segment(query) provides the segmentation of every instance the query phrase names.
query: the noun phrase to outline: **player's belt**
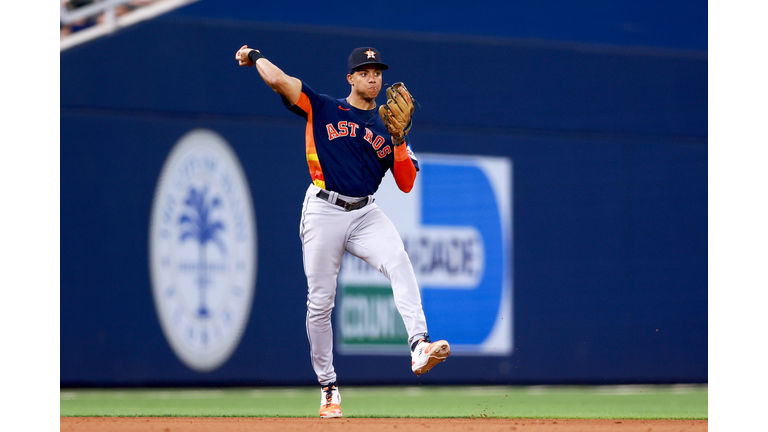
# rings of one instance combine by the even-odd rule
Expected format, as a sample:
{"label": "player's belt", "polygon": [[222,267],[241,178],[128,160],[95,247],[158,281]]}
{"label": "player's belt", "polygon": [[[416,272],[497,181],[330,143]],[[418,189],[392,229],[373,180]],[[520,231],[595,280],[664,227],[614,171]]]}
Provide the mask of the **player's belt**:
{"label": "player's belt", "polygon": [[369,202],[369,197],[366,197],[362,200],[354,202],[348,202],[341,199],[337,197],[335,201],[330,201],[330,195],[326,190],[321,190],[315,195],[319,198],[341,207],[348,211],[356,210],[366,206]]}

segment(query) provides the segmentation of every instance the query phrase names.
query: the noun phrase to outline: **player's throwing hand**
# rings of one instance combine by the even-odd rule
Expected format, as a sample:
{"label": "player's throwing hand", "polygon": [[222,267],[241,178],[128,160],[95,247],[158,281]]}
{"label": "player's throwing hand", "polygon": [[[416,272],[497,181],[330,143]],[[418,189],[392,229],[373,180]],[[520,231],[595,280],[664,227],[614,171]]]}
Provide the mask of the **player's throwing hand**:
{"label": "player's throwing hand", "polygon": [[238,60],[240,66],[245,66],[250,67],[254,66],[254,62],[250,59],[248,55],[251,50],[247,45],[243,45],[237,52],[234,59]]}

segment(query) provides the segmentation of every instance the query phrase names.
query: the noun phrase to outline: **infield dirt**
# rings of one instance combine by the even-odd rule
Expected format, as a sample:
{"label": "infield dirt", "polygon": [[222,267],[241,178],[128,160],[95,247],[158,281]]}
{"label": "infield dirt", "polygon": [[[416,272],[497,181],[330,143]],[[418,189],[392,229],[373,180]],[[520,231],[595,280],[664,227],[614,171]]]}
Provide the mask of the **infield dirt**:
{"label": "infield dirt", "polygon": [[278,418],[248,418],[140,417],[60,417],[61,432],[109,432],[113,431],[130,432],[136,431],[159,432],[225,432],[258,431],[263,432],[310,431],[326,430],[330,427],[336,432],[368,432],[391,431],[401,432],[410,430],[450,432],[470,431],[477,432],[525,431],[548,432],[574,432],[578,431],[599,432],[617,431],[638,432],[699,432],[708,430],[708,420],[656,420],[542,419],[408,419],[386,418],[365,419],[361,418],[342,419]]}

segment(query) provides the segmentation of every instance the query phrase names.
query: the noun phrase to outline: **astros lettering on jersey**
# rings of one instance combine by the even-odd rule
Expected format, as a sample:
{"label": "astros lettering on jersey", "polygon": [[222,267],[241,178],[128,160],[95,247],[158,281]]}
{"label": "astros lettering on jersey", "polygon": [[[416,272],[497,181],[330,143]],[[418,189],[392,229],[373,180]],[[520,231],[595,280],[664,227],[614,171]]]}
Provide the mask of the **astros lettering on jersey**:
{"label": "astros lettering on jersey", "polygon": [[[345,98],[336,99],[329,96],[315,93],[306,83],[302,82],[301,94],[296,105],[291,106],[283,99],[288,109],[306,119],[307,123],[305,136],[307,161],[313,184],[323,189],[335,191],[346,196],[360,197],[374,194],[388,169],[395,165],[394,150],[389,133],[378,114],[372,115],[368,121],[363,118],[364,112],[350,105]],[[409,156],[418,172],[418,162],[411,150],[409,139],[406,135],[406,144]],[[399,175],[393,170],[394,176]]]}

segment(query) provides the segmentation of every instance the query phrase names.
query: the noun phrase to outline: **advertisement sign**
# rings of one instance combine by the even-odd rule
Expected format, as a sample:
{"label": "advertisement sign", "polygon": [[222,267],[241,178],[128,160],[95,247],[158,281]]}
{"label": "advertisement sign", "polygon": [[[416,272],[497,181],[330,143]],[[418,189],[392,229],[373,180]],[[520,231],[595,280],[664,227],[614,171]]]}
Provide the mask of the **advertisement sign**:
{"label": "advertisement sign", "polygon": [[[418,156],[421,170],[412,191],[407,194],[400,191],[392,178],[385,178],[375,196],[377,203],[397,227],[413,266],[420,289],[429,332],[433,339],[446,339],[451,344],[452,354],[479,355],[507,355],[513,350],[512,163],[509,158],[423,154]],[[336,346],[341,354],[409,354],[406,348],[407,335],[403,322],[395,306],[389,281],[368,264],[347,253],[344,257],[338,280],[339,307],[335,315]]]}
{"label": "advertisement sign", "polygon": [[255,287],[256,267],[256,228],[252,200],[247,180],[235,153],[221,136],[210,130],[196,129],[183,136],[176,144],[167,158],[158,182],[152,209],[150,232],[150,270],[155,307],[164,334],[177,357],[191,369],[202,372],[215,370],[229,358],[239,343],[249,316]]}

